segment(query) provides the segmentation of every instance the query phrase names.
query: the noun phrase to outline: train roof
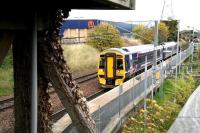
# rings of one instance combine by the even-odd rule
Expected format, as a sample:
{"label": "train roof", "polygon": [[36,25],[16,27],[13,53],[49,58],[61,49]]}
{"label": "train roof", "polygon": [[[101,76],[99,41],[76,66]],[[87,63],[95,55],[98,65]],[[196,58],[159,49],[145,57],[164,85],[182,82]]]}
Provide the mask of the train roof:
{"label": "train roof", "polygon": [[[125,55],[129,54],[138,53],[145,53],[150,51],[154,51],[154,44],[145,44],[147,45],[142,45],[132,46],[117,48],[110,48],[104,51],[104,52],[109,51],[116,51],[121,53]],[[165,42],[163,43],[161,44],[163,45],[158,45],[156,48],[156,50],[161,49],[164,47],[165,48],[173,46],[177,45],[176,44],[176,42]]]}
{"label": "train roof", "polygon": [[174,46],[178,43],[175,42],[165,42],[161,44],[165,47],[163,48]]}
{"label": "train roof", "polygon": [[[153,51],[154,49],[154,45],[152,44],[147,44],[145,45],[131,46],[119,48],[112,48],[105,50],[108,51],[116,51],[126,55],[126,54],[139,53],[145,53],[151,51]],[[156,49],[157,51],[157,49],[161,49],[163,47],[161,46],[157,46]]]}

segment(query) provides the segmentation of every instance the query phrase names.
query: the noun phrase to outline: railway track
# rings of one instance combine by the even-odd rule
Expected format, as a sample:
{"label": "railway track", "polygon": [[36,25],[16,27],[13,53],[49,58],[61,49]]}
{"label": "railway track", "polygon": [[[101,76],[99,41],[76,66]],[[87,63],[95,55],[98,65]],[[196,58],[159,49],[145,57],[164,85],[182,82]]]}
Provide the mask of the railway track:
{"label": "railway track", "polygon": [[93,79],[97,78],[97,72],[95,72],[81,76],[73,78],[73,80],[74,80],[79,84],[86,82]]}
{"label": "railway track", "polygon": [[13,107],[14,105],[14,97],[6,99],[0,101],[0,111],[4,111],[5,110]]}
{"label": "railway track", "polygon": [[[97,72],[94,72],[81,76],[74,77],[73,80],[74,80],[79,84],[81,84],[93,79],[97,78]],[[7,99],[1,100],[0,101],[0,112],[10,108],[14,107],[14,97],[12,97]],[[54,90],[50,90],[49,93],[52,94],[56,92]]]}

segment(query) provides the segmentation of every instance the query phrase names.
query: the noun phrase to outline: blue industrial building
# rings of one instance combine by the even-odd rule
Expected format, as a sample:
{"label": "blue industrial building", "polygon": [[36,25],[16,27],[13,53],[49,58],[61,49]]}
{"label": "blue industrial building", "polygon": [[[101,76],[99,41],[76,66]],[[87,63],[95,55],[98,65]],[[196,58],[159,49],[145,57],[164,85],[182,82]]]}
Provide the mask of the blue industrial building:
{"label": "blue industrial building", "polygon": [[93,19],[87,19],[83,20],[65,20],[62,26],[61,27],[60,32],[60,36],[63,38],[68,39],[69,43],[72,42],[84,42],[87,37],[88,30],[102,23],[108,23],[112,25],[117,28],[122,36],[126,35],[127,37],[132,35],[128,33],[130,33],[131,32],[135,25],[123,22],[116,22],[103,20]]}

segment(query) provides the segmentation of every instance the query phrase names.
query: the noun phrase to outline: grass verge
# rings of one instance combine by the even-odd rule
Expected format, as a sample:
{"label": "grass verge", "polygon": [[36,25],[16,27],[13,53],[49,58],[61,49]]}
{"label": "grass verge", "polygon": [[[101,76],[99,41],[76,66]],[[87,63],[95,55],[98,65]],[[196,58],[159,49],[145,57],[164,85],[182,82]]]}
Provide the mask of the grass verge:
{"label": "grass verge", "polygon": [[[163,86],[163,90],[161,90],[154,96],[154,100],[147,99],[147,109],[146,111],[142,109],[137,112],[136,111],[136,115],[129,117],[122,129],[122,133],[152,133],[156,132],[161,133],[166,133],[176,118],[181,109],[184,105],[187,100],[194,90],[200,83],[200,81],[195,79],[189,74],[188,69],[183,68],[185,69],[182,69],[181,73],[177,79],[178,80],[171,79],[169,78],[165,80]],[[191,60],[187,59],[184,64],[190,64]],[[197,58],[195,54],[194,58],[195,57],[196,59],[193,61],[199,62],[200,58]],[[200,64],[196,64],[198,65],[193,68],[199,70],[198,67],[199,69]],[[146,113],[146,120],[144,117],[144,113]]]}
{"label": "grass verge", "polygon": [[13,62],[12,51],[10,50],[3,63],[0,67],[0,96],[4,96],[13,94]]}
{"label": "grass verge", "polygon": [[97,68],[99,52],[94,48],[88,45],[62,45],[62,47],[64,50],[64,56],[70,69],[72,73],[78,73],[82,71],[89,70],[96,70]]}
{"label": "grass verge", "polygon": [[[166,133],[177,116],[184,104],[187,100],[194,90],[195,86],[195,82],[191,75],[186,75],[186,76],[179,78],[175,83],[174,79],[169,79],[165,80],[163,88],[163,96],[161,93],[157,93],[154,98],[154,100],[147,99],[146,122],[146,124],[144,116],[145,110],[141,109],[137,112],[135,116],[130,117],[124,126],[122,132],[125,133],[130,133],[128,132],[135,133],[151,133],[153,132]],[[176,100],[175,104],[174,102],[174,96]]]}

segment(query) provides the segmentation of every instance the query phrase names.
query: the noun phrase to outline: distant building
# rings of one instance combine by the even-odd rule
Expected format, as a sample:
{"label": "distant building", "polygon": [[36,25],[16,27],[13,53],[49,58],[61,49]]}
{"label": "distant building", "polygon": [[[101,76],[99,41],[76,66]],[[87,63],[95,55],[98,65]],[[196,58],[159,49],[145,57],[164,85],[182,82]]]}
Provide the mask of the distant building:
{"label": "distant building", "polygon": [[92,28],[102,23],[106,23],[105,22],[110,24],[117,28],[122,36],[130,37],[131,36],[130,32],[131,32],[134,26],[134,25],[128,23],[120,22],[107,21],[103,20],[92,19],[88,19],[86,20],[65,20],[60,30],[60,35],[62,38],[62,43],[84,43],[86,40],[88,31]]}

